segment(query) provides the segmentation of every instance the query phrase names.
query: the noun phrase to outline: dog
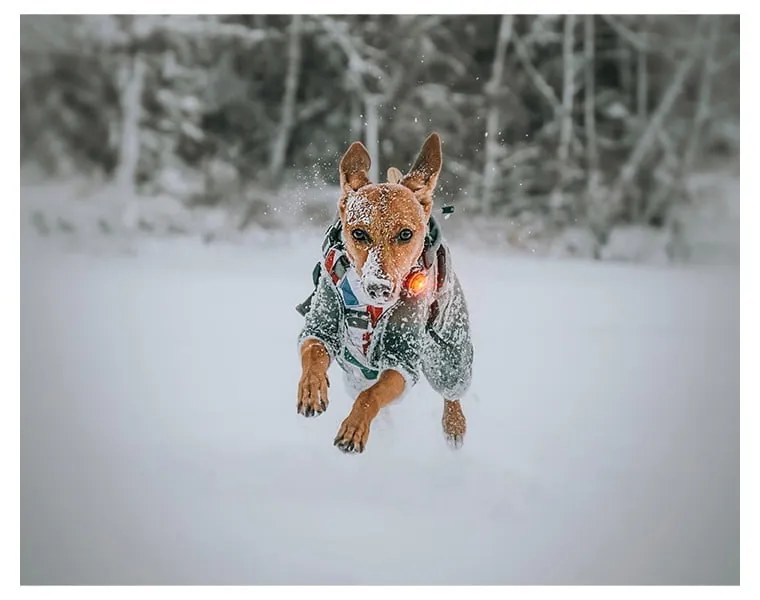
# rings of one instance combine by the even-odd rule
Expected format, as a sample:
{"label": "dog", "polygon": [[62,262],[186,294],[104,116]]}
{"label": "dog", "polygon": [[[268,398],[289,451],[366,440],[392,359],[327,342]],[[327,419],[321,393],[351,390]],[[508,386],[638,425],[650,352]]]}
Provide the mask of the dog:
{"label": "dog", "polygon": [[447,441],[454,449],[462,446],[467,424],[460,401],[471,384],[473,355],[467,306],[461,285],[454,272],[448,246],[444,243],[438,223],[432,216],[434,191],[442,168],[442,149],[439,134],[433,132],[425,141],[418,156],[406,176],[392,166],[388,171],[388,182],[376,184],[369,181],[370,157],[362,142],[353,142],[339,163],[340,189],[337,220],[327,231],[322,247],[322,258],[312,273],[315,290],[298,309],[306,317],[298,341],[302,369],[297,392],[297,413],[307,417],[319,416],[328,408],[328,369],[333,360],[341,366],[348,389],[355,399],[349,414],[342,423],[333,444],[346,453],[362,453],[366,448],[372,421],[382,408],[397,399],[418,382],[421,371],[444,400],[442,424]]}

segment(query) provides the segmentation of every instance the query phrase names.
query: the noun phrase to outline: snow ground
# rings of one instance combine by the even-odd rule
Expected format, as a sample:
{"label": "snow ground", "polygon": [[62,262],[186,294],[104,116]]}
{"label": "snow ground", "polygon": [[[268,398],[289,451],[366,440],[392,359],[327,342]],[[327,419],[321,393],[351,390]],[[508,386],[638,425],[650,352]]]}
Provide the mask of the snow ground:
{"label": "snow ground", "polygon": [[299,371],[295,341],[302,320],[293,307],[305,297],[320,240],[310,237],[292,245],[203,247],[189,242],[143,244],[137,256],[93,257],[26,243],[22,253],[21,316],[22,584],[730,584],[739,582],[739,269],[650,267],[507,258],[453,246],[455,264],[470,302],[476,357],[473,389],[463,403],[469,426],[464,448],[456,453],[445,445],[440,424],[442,401],[423,383],[377,418],[364,455],[345,456],[331,442],[350,405],[337,372],[332,373],[331,404],[324,416],[308,420],[296,414],[295,393]]}

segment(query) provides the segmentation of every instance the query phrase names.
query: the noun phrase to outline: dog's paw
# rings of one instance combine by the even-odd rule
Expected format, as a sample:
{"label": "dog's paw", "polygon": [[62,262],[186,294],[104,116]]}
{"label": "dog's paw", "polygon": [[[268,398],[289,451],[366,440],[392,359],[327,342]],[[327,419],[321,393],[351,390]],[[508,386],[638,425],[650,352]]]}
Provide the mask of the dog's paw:
{"label": "dog's paw", "polygon": [[346,453],[360,453],[364,451],[368,439],[371,421],[360,413],[356,415],[353,411],[343,422],[333,443],[337,448]]}
{"label": "dog's paw", "polygon": [[466,430],[466,419],[462,411],[459,401],[444,401],[444,408],[442,420],[442,424],[445,437],[448,444],[452,449],[458,449],[462,447]]}
{"label": "dog's paw", "polygon": [[329,404],[327,389],[329,386],[329,381],[326,373],[306,372],[302,376],[299,382],[298,389],[298,395],[297,412],[306,417],[318,416],[324,412]]}

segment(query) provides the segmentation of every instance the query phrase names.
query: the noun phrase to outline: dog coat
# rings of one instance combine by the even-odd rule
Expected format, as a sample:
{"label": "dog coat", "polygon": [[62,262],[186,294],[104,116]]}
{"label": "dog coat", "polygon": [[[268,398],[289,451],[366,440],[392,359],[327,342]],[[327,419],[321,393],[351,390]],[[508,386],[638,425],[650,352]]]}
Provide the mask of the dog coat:
{"label": "dog coat", "polygon": [[427,272],[427,286],[420,294],[413,295],[404,291],[395,303],[387,307],[372,306],[364,294],[357,274],[344,250],[340,220],[328,229],[323,244],[323,256],[313,272],[316,288],[312,296],[298,308],[305,316],[305,324],[299,336],[299,345],[309,337],[322,341],[333,360],[337,361],[343,370],[349,387],[357,393],[371,386],[385,369],[394,369],[403,375],[409,389],[418,382],[421,373],[425,375],[432,387],[447,399],[461,399],[471,383],[473,352],[469,328],[469,316],[462,288],[452,268],[448,249],[443,241],[437,223],[431,217],[419,266]]}

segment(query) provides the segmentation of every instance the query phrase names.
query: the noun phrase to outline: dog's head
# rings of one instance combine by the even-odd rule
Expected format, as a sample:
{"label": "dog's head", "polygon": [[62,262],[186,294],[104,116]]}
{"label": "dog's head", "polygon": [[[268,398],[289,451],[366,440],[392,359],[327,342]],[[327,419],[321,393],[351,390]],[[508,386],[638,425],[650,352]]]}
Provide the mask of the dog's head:
{"label": "dog's head", "polygon": [[395,175],[389,179],[398,182],[374,184],[369,181],[370,156],[361,142],[354,142],[342,158],[339,169],[342,194],[338,205],[346,250],[360,276],[363,289],[376,305],[387,305],[397,300],[410,271],[416,264],[423,250],[425,237],[433,203],[433,193],[442,165],[441,141],[437,133],[433,133],[425,141],[419,155],[408,173],[399,179]]}

